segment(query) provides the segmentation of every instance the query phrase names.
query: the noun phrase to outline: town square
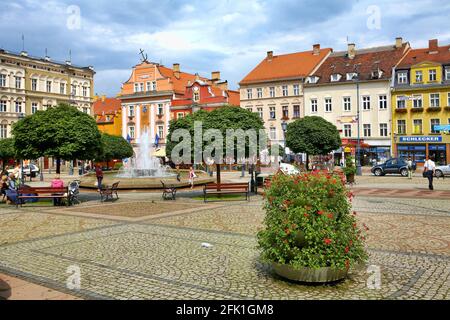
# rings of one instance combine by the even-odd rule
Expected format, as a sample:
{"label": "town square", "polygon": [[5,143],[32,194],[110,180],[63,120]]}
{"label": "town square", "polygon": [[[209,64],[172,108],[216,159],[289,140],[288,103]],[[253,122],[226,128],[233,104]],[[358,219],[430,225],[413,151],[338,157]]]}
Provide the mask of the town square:
{"label": "town square", "polygon": [[[449,6],[444,4],[437,14],[420,1],[325,3],[324,10],[334,17],[323,16],[309,1],[220,1],[216,4],[142,1],[116,4],[121,13],[101,2],[63,1],[1,1],[0,41],[0,300],[164,300],[183,301],[172,314],[212,317],[218,310],[185,301],[257,301],[254,305],[223,307],[222,314],[276,315],[277,308],[263,301],[370,300],[450,300],[450,37],[431,25],[415,33],[406,27],[415,19],[432,19],[448,27]],[[247,31],[232,23],[252,12]],[[35,30],[21,21],[14,30],[9,22],[25,14]],[[64,28],[66,37],[50,32],[48,28]],[[356,18],[353,26],[344,22],[349,11]],[[36,19],[45,14],[55,17],[39,24]],[[133,35],[123,31],[138,25],[142,28]],[[285,22],[271,28],[267,25],[285,17]],[[140,20],[153,11],[155,21]],[[318,14],[319,21],[311,20],[307,14]],[[404,5],[411,13],[398,13]],[[262,40],[246,34],[261,34]],[[331,28],[328,35],[318,29]],[[206,27],[199,22],[212,19]],[[167,23],[169,17],[180,21]],[[294,12],[302,19],[290,17]]]}

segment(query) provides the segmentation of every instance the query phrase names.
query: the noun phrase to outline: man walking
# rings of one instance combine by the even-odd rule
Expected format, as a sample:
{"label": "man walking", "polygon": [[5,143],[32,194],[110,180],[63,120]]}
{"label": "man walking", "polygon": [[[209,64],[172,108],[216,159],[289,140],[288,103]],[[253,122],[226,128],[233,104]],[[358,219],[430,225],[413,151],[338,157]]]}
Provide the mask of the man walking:
{"label": "man walking", "polygon": [[407,161],[408,177],[408,179],[412,179],[412,161],[410,157],[409,157]]}
{"label": "man walking", "polygon": [[433,185],[433,179],[435,172],[435,164],[433,160],[432,160],[428,155],[424,164],[424,177],[425,175],[428,179],[429,183],[429,190],[434,190]]}

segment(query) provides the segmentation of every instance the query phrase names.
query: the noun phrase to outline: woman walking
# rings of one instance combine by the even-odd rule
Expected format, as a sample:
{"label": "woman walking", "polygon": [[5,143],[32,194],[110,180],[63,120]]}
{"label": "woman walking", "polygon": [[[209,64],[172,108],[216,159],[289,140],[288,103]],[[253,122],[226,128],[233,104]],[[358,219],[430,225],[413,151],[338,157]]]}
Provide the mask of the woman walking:
{"label": "woman walking", "polygon": [[98,191],[100,191],[102,187],[103,173],[101,166],[97,164],[95,167],[96,176],[97,180]]}

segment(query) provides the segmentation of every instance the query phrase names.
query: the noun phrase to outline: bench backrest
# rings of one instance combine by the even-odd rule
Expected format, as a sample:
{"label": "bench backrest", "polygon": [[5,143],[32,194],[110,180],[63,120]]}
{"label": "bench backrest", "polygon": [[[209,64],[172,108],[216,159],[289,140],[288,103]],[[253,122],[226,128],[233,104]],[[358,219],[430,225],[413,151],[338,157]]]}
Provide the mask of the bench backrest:
{"label": "bench backrest", "polygon": [[205,190],[220,189],[237,189],[248,190],[249,186],[248,183],[223,183],[219,184],[215,183],[209,183],[204,186]]}
{"label": "bench backrest", "polygon": [[112,184],[111,189],[115,190],[116,189],[117,189],[120,182],[121,181],[117,182],[116,182]]}
{"label": "bench backrest", "polygon": [[33,194],[52,193],[63,193],[67,192],[67,187],[58,188],[50,187],[19,187],[18,192],[20,194]]}

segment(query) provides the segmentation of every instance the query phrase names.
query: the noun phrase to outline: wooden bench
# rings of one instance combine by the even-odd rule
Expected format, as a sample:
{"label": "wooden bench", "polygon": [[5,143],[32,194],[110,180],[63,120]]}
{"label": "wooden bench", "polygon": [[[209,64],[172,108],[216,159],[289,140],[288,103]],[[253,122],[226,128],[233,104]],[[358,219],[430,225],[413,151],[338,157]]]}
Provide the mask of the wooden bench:
{"label": "wooden bench", "polygon": [[213,183],[209,183],[205,185],[204,186],[204,191],[203,189],[204,197],[204,202],[206,202],[207,196],[209,194],[214,194],[218,195],[223,194],[245,194],[246,198],[246,200],[250,200],[249,193],[249,183],[223,183],[219,184]]}
{"label": "wooden bench", "polygon": [[69,206],[70,204],[70,198],[69,196],[68,187],[57,188],[49,187],[38,187],[20,186],[17,191],[16,207],[23,204],[22,200],[29,199],[38,199],[42,198],[53,199],[59,198],[60,199],[66,199],[66,205]]}
{"label": "wooden bench", "polygon": [[176,196],[177,189],[172,185],[168,185],[164,183],[164,182],[160,180],[161,184],[162,184],[163,190],[162,198],[165,200],[175,200]]}
{"label": "wooden bench", "polygon": [[105,201],[109,199],[113,200],[113,194],[117,195],[116,196],[116,199],[119,199],[117,191],[118,191],[118,186],[120,182],[120,181],[112,184],[112,186],[107,186],[103,187],[103,185],[100,190],[101,202]]}

